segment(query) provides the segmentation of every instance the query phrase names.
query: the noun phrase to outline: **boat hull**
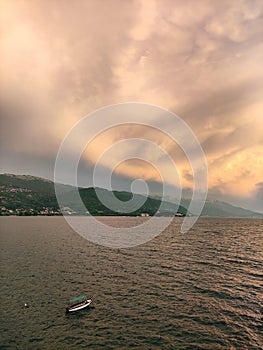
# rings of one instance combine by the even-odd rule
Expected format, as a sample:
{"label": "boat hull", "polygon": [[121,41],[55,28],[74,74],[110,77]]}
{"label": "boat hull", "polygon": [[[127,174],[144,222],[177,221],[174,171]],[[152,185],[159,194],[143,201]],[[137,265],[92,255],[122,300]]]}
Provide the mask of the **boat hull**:
{"label": "boat hull", "polygon": [[70,306],[66,308],[66,313],[69,313],[81,310],[86,308],[90,305],[92,301],[91,299],[88,299],[83,302]]}

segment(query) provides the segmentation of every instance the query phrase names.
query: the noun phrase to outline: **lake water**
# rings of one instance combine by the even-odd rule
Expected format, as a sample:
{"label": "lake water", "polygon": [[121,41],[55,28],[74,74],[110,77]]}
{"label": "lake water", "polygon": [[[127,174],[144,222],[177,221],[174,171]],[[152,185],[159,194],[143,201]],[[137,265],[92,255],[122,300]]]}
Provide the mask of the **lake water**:
{"label": "lake water", "polygon": [[[232,349],[263,349],[262,317],[263,305],[262,299],[263,265],[262,251],[263,241],[263,219],[232,219],[202,218],[186,235],[179,232],[182,219],[178,218],[160,235],[150,242],[137,247],[117,250],[96,245],[82,238],[71,229],[62,217],[0,217],[1,239],[1,349],[127,349]],[[93,307],[74,314],[65,315],[65,309],[68,299],[81,294],[86,294],[93,299]],[[107,222],[118,226],[139,218],[106,218]]]}

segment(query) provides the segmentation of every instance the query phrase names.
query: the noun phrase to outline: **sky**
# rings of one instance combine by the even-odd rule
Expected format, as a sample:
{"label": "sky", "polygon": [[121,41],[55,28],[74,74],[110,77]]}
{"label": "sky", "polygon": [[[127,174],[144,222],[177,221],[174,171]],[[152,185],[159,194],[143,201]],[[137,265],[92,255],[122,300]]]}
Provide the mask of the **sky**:
{"label": "sky", "polygon": [[[176,114],[190,127],[200,142],[207,160],[210,198],[228,201],[233,204],[263,212],[263,25],[263,0],[218,1],[214,0],[77,0],[1,0],[1,79],[1,173],[30,174],[53,179],[55,159],[60,145],[66,134],[85,116],[108,105],[133,101],[155,105]],[[193,186],[191,166],[178,146],[166,136],[150,128],[124,125],[107,131],[99,136],[90,144],[82,158],[80,168],[84,178],[90,174],[97,159],[106,149],[116,142],[134,137],[155,142],[165,150],[175,161],[183,188],[187,191]],[[162,181],[151,163],[158,163],[157,155],[148,147],[137,147],[138,158],[118,165],[114,156],[104,160],[105,169],[115,166],[114,181],[116,187],[125,188],[137,177],[156,185]],[[168,179],[169,184],[173,186],[172,179]],[[128,142],[124,149],[131,147]],[[103,167],[100,175],[103,180]]]}

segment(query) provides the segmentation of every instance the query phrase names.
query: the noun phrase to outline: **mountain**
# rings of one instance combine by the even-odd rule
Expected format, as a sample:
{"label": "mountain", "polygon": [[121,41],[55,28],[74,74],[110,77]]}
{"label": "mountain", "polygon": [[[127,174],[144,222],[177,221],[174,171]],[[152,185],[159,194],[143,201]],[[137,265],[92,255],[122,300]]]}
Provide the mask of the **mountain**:
{"label": "mountain", "polygon": [[[159,212],[161,201],[153,198],[127,192],[115,191],[112,192],[105,189],[83,188],[78,188],[68,185],[58,184],[58,188],[61,194],[62,207],[62,213],[70,215],[86,215],[88,210],[91,215],[129,215],[133,216],[142,215],[174,216],[174,212],[178,211],[178,216],[186,216],[187,210],[183,207],[179,205],[178,209],[171,203],[165,201],[162,205],[162,212]],[[0,207],[2,215],[62,215],[56,198],[54,184],[52,181],[32,176],[26,175],[0,174]],[[120,207],[115,211],[111,210],[102,204],[98,199],[96,191],[108,199],[113,193],[121,202]],[[123,210],[127,204],[124,203],[128,201],[132,198],[143,203],[138,210],[135,205],[133,212],[126,214]],[[75,195],[78,190],[86,209],[79,205]]]}
{"label": "mountain", "polygon": [[[207,199],[203,208],[201,216],[208,217],[231,217],[250,218],[248,217],[255,218],[263,218],[263,214],[252,211],[239,207],[237,207],[226,202],[215,200]],[[190,200],[188,199],[183,199],[182,198],[181,203],[185,208],[189,208]]]}
{"label": "mountain", "polygon": [[[0,174],[0,215],[59,215],[63,214],[74,215],[86,215],[88,210],[92,215],[148,215],[171,216],[175,212],[174,208],[174,204],[168,201],[164,201],[162,205],[162,212],[158,212],[161,201],[158,197],[145,196],[124,191],[110,191],[100,188],[78,188],[68,185],[58,184],[57,187],[61,194],[61,199],[64,206],[61,214],[55,193],[54,184],[52,181],[45,179],[28,175]],[[250,217],[263,218],[263,214],[237,207],[225,202],[214,200],[207,200],[202,212],[202,216],[233,217]],[[121,202],[121,206],[114,211],[109,209],[100,202],[96,192],[105,198],[110,199],[112,192]],[[125,202],[129,201],[132,197],[139,202],[143,203],[139,209],[134,208],[134,212],[126,214],[121,211],[127,206]],[[188,199],[182,199],[178,211],[178,215],[186,216],[190,202]],[[84,203],[86,208],[80,207],[74,197],[77,190]]]}
{"label": "mountain", "polygon": [[0,200],[2,214],[14,213],[21,214],[39,213],[47,207],[51,210],[57,210],[58,206],[54,192],[54,185],[52,181],[27,175],[22,175],[2,174],[0,177]]}
{"label": "mountain", "polygon": [[209,216],[230,217],[249,217],[262,218],[263,214],[255,212],[239,207],[237,207],[225,202],[216,200],[207,200],[205,204],[202,214],[202,216]]}

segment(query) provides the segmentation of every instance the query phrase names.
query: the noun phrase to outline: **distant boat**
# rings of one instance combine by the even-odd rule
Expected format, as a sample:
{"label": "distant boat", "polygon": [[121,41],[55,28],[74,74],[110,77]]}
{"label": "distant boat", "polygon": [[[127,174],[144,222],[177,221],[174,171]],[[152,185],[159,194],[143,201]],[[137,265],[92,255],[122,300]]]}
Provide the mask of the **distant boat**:
{"label": "distant boat", "polygon": [[77,311],[83,309],[87,307],[91,304],[92,300],[87,298],[88,297],[84,295],[80,295],[82,296],[79,296],[69,300],[69,306],[66,307],[66,313]]}

